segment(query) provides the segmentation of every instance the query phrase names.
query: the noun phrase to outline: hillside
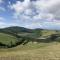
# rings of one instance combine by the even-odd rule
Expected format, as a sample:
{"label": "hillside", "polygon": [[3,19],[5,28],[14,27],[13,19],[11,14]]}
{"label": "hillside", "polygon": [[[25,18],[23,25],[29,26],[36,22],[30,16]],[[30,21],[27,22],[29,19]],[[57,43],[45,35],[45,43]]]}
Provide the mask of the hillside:
{"label": "hillside", "polygon": [[15,43],[16,42],[16,38],[14,36],[2,33],[0,33],[0,42],[8,44],[10,44],[8,43],[12,41],[12,43]]}
{"label": "hillside", "polygon": [[59,33],[60,31],[50,30],[45,30],[37,28],[38,29],[28,29],[23,27],[13,26],[12,27],[8,27],[6,28],[0,29],[0,32],[4,33],[13,34],[26,35],[30,36],[28,35],[33,36],[35,35],[35,38],[37,36],[41,36],[48,35],[46,36],[53,34]]}
{"label": "hillside", "polygon": [[3,28],[5,29],[0,29],[0,58],[1,56],[0,60],[60,60],[60,31],[50,30],[36,29],[28,29],[23,27],[19,27],[13,26],[14,27]]}
{"label": "hillside", "polygon": [[0,32],[4,32],[8,33],[6,32],[11,33],[16,33],[27,32],[29,33],[33,31],[30,29],[24,28],[24,27],[12,26],[13,27],[9,27],[1,29],[0,28]]}
{"label": "hillside", "polygon": [[60,38],[59,39],[60,35],[60,31],[49,30],[37,29],[28,29],[23,27],[13,26],[14,27],[9,27],[1,29],[0,30],[0,45],[4,47],[8,47],[6,48],[10,47],[8,48],[19,46],[17,45],[23,44],[24,45],[28,43],[29,42],[39,42],[37,43],[42,42],[43,42],[43,43],[56,41],[57,38],[59,38],[58,41]]}
{"label": "hillside", "polygon": [[24,36],[28,37],[26,36],[31,37],[33,38],[34,36],[34,38],[41,35],[41,30],[39,29],[40,30],[36,29],[28,29],[23,27],[13,26],[12,27],[8,27],[6,28],[0,29],[0,32],[12,35],[17,36],[15,35]]}

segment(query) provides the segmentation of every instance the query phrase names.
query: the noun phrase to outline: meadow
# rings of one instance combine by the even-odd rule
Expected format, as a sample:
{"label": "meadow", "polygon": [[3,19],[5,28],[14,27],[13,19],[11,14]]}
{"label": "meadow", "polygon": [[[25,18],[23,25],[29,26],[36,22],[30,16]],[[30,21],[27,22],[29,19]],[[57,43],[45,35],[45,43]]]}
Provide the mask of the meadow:
{"label": "meadow", "polygon": [[[20,32],[20,34],[15,33],[17,31],[15,30],[14,29],[14,33],[10,33],[12,30],[10,32],[10,28],[9,30],[6,30],[2,32],[1,30],[0,33],[0,60],[60,60],[60,34],[59,36],[60,32],[56,31],[41,30],[34,30],[32,33],[28,32]],[[31,39],[32,37],[36,39],[39,38],[43,37],[46,38],[46,37],[49,39],[45,39],[41,42],[40,40],[40,42],[37,40]],[[27,40],[29,42],[25,44],[24,44]],[[5,31],[9,31],[9,33],[5,33],[7,32]],[[42,35],[40,34],[42,31]],[[58,32],[58,36],[57,34]]]}
{"label": "meadow", "polygon": [[36,43],[32,44],[31,42],[26,45],[24,47],[23,45],[12,48],[6,49],[0,49],[0,60],[60,60],[60,43],[56,42],[51,43],[47,44],[49,43],[42,43],[38,44]]}

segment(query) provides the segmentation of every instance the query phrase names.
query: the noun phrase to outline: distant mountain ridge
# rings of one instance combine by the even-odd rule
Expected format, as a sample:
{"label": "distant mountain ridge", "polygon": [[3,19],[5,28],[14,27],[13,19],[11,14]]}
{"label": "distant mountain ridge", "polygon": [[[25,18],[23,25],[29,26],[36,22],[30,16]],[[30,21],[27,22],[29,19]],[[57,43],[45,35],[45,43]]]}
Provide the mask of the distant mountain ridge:
{"label": "distant mountain ridge", "polygon": [[9,27],[0,29],[0,32],[17,32],[15,33],[26,32],[31,33],[33,31],[30,29],[24,28],[24,27],[12,26],[13,27]]}
{"label": "distant mountain ridge", "polygon": [[40,28],[34,29],[30,29],[22,27],[16,26],[13,26],[9,27],[0,29],[0,32],[4,33],[13,34],[19,34],[24,33],[22,34],[27,33],[31,33],[31,36],[36,35],[37,36],[44,35],[48,35],[53,34],[60,33],[60,31],[53,30],[41,29]]}

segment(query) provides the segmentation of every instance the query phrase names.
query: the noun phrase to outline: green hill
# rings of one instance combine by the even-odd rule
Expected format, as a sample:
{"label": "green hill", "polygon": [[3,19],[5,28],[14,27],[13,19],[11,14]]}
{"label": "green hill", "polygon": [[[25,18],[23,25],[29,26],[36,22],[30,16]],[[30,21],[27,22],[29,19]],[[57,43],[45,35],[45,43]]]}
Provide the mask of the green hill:
{"label": "green hill", "polygon": [[50,30],[36,29],[28,29],[23,27],[13,26],[14,27],[9,27],[1,29],[0,30],[0,46],[5,47],[13,47],[17,46],[21,44],[25,44],[29,42],[39,42],[37,43],[41,42],[45,42],[43,43],[47,42],[51,42],[56,40],[56,38],[60,36],[60,31]]}
{"label": "green hill", "polygon": [[46,35],[47,36],[53,34],[59,33],[60,31],[50,30],[45,30],[36,28],[38,29],[28,29],[23,27],[13,26],[12,27],[8,27],[6,28],[0,29],[0,32],[4,33],[13,34],[18,34],[27,35],[34,36],[32,35],[38,36],[42,36]]}
{"label": "green hill", "polygon": [[5,32],[8,33],[6,32],[15,33],[26,32],[30,33],[31,32],[33,31],[30,29],[24,28],[24,27],[12,26],[13,27],[9,27],[1,29],[0,30],[1,32]]}
{"label": "green hill", "polygon": [[7,48],[11,46],[11,45],[15,45],[17,40],[16,41],[16,37],[13,36],[8,34],[2,33],[0,33],[0,47],[3,48],[1,47]]}

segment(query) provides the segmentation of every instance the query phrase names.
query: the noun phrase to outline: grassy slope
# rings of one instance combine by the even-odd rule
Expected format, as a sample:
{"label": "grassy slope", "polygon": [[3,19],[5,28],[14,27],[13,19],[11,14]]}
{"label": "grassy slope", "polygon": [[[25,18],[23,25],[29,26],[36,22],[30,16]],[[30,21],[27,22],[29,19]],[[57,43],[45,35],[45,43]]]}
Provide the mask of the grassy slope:
{"label": "grassy slope", "polygon": [[[32,43],[28,43],[28,44],[23,46],[23,45],[18,46],[13,48],[7,49],[0,49],[0,60],[60,60],[60,43],[56,42],[53,42],[49,43],[41,43],[37,44],[33,43],[32,45]],[[1,33],[0,34],[0,42],[1,42],[9,44],[11,40],[14,42],[15,42],[16,38],[13,36],[7,34]],[[47,36],[53,34],[57,32],[51,31],[41,31],[43,32],[42,36],[45,35]]]}
{"label": "grassy slope", "polygon": [[1,56],[0,60],[2,59],[3,60],[9,60],[7,59],[12,60],[60,60],[60,43],[56,42],[52,42],[54,43],[48,43],[50,44],[46,43],[35,44],[31,44],[31,43],[24,46],[18,46],[14,48],[8,49],[1,49],[0,52],[0,58]]}
{"label": "grassy slope", "polygon": [[48,36],[52,34],[56,34],[57,32],[53,30],[43,30],[42,32],[42,36]]}
{"label": "grassy slope", "polygon": [[13,36],[7,34],[1,33],[0,34],[0,42],[5,43],[3,44],[7,44],[11,43],[11,40],[13,44],[14,43],[16,42],[16,38]]}
{"label": "grassy slope", "polygon": [[31,44],[30,46],[30,44],[27,46],[18,46],[14,48],[8,49],[1,49],[0,52],[0,60],[60,60],[60,43],[52,43],[48,44],[42,43],[40,44]]}

